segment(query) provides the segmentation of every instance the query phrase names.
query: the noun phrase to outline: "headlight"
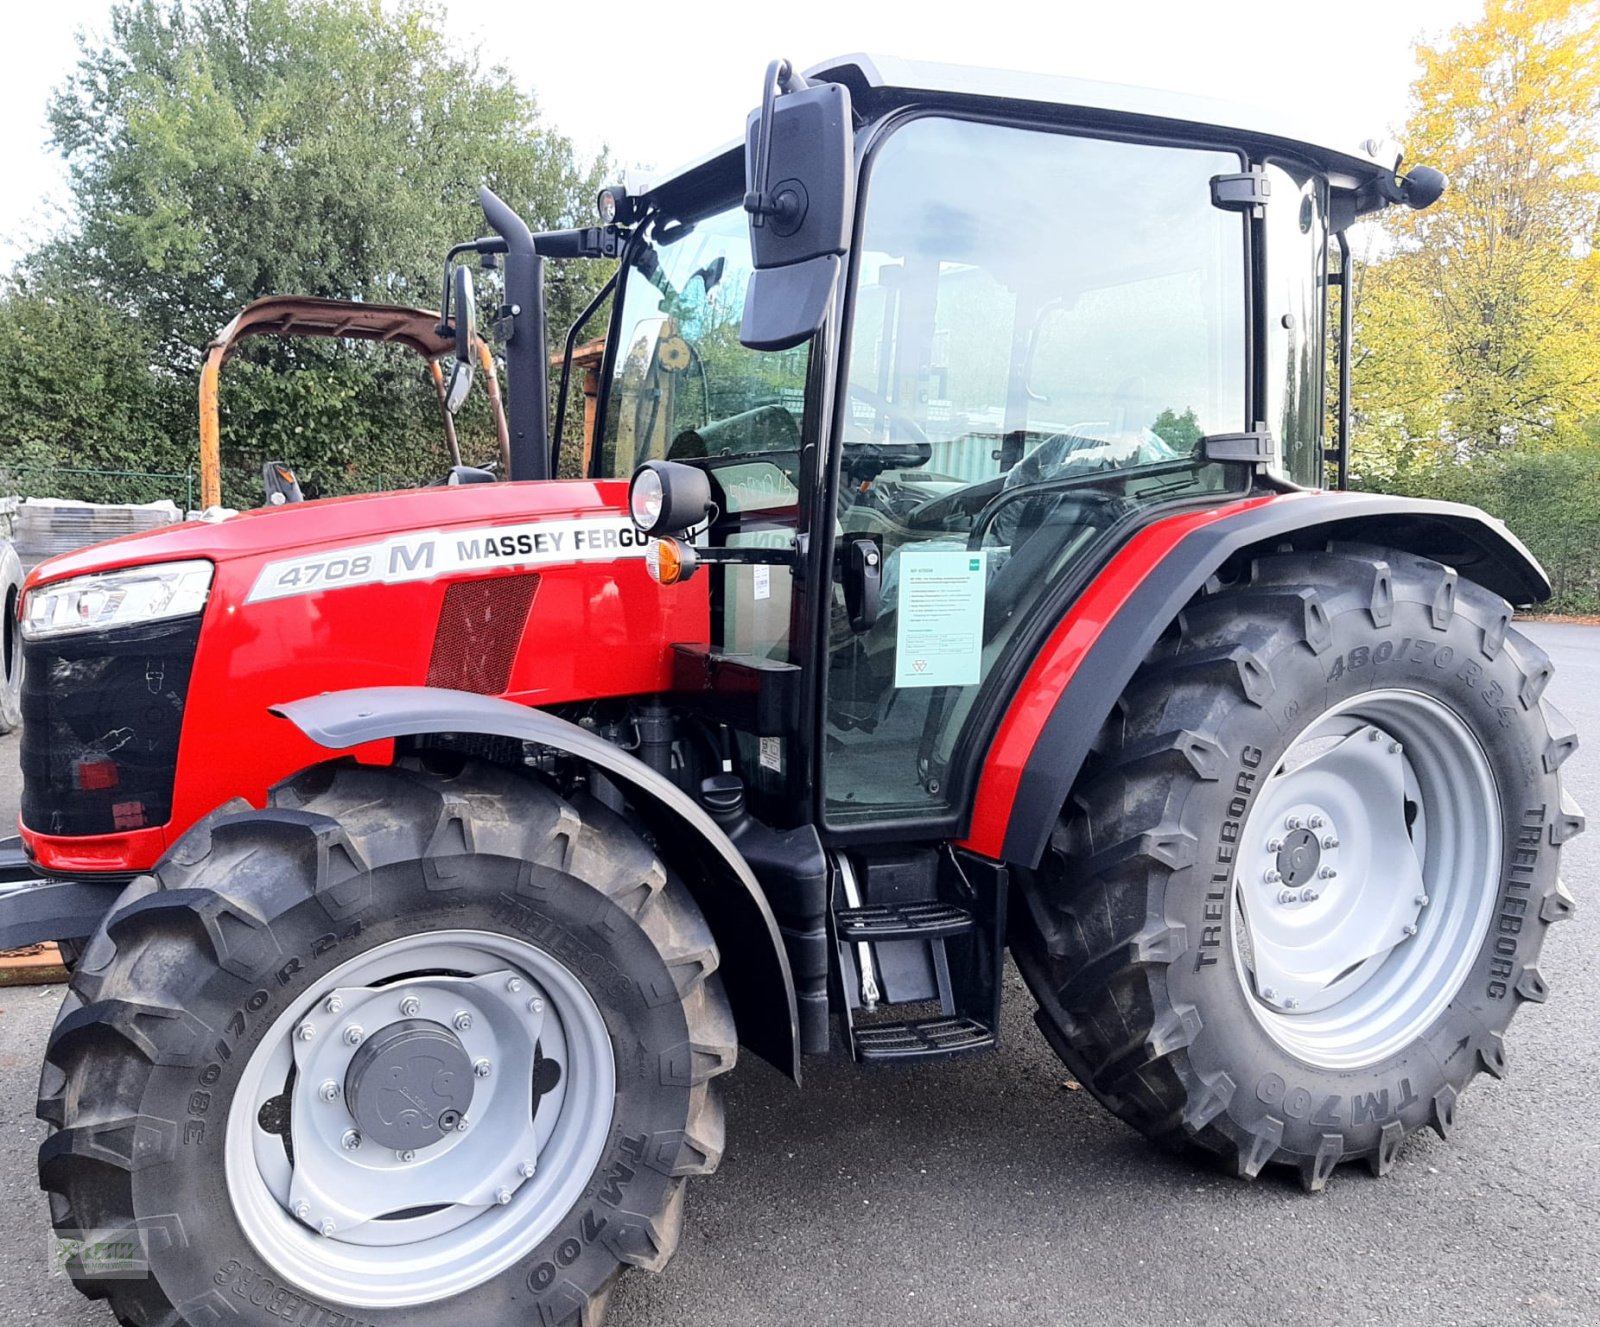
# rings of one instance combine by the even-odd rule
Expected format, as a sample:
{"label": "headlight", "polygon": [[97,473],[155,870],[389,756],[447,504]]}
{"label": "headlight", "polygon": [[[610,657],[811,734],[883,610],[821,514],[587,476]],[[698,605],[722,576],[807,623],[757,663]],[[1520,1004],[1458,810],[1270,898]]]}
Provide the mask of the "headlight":
{"label": "headlight", "polygon": [[78,577],[32,589],[25,598],[20,623],[23,639],[34,640],[142,624],[198,613],[205,605],[213,575],[213,564],[202,559],[122,569]]}

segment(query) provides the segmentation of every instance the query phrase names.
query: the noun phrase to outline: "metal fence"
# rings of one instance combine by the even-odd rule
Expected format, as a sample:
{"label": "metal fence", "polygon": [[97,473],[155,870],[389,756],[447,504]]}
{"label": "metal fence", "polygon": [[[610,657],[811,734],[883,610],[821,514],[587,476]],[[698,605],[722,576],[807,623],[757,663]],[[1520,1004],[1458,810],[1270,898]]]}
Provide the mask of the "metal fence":
{"label": "metal fence", "polygon": [[184,513],[193,510],[198,494],[198,474],[193,469],[180,473],[67,468],[50,466],[17,466],[0,463],[0,495],[30,498],[72,499],[109,504],[139,504],[167,500],[177,504]]}

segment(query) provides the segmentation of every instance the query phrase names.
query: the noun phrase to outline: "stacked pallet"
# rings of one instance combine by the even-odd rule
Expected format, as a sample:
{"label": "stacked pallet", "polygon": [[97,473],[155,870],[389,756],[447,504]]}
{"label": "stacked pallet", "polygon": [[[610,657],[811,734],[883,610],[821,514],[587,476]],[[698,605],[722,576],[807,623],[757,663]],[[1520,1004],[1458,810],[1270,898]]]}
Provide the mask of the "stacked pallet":
{"label": "stacked pallet", "polygon": [[30,498],[13,504],[9,534],[26,571],[46,559],[120,536],[172,524],[184,519],[178,507],[169,501],[140,504],[98,504],[72,500]]}

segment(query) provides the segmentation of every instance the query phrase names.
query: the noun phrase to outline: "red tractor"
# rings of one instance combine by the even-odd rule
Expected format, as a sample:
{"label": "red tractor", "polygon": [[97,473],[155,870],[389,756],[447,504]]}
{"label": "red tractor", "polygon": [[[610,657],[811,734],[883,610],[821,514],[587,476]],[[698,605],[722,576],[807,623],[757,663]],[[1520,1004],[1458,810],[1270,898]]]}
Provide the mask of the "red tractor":
{"label": "red tractor", "polygon": [[[1387,1172],[1415,1130],[1448,1131],[1469,1080],[1505,1069],[1502,1034],[1519,1004],[1547,997],[1536,961],[1547,926],[1571,913],[1557,856],[1583,823],[1559,779],[1576,737],[1544,699],[1551,665],[1510,620],[1549,592],[1542,569],[1503,525],[1468,507],[1347,492],[1349,226],[1386,205],[1427,206],[1445,185],[1438,172],[1223,105],[1086,83],[848,57],[800,74],[775,63],[745,139],[633,196],[605,190],[598,227],[537,235],[486,191],[487,234],[450,255],[499,266],[512,481],[292,504],[98,546],[36,569],[22,601],[24,803],[0,945],[52,938],[82,943],[42,1074],[40,1176],[79,1285],[130,1324],[594,1324],[621,1269],[662,1267],[677,1245],[686,1179],[714,1171],[725,1144],[719,1084],[742,1046],[799,1080],[802,1057],[838,1049],[867,1064],[935,1060],[992,1051],[1008,952],[1038,1003],[1038,1025],[1075,1077],[1129,1125],[1246,1176],[1282,1166],[1315,1191],[1347,1160]],[[589,472],[551,479],[542,263],[618,260]],[[470,363],[472,299],[460,279],[448,315]]]}

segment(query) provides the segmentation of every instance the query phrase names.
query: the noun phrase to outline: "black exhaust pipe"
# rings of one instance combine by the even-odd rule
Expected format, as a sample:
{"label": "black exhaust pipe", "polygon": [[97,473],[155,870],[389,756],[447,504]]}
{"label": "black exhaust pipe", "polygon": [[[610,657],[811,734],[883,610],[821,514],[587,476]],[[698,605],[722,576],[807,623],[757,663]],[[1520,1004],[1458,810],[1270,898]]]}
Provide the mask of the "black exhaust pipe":
{"label": "black exhaust pipe", "polygon": [[480,188],[480,203],[489,227],[505,240],[503,325],[507,380],[510,475],[511,480],[550,479],[550,450],[548,428],[548,350],[543,288],[543,262],[527,224],[487,186]]}

